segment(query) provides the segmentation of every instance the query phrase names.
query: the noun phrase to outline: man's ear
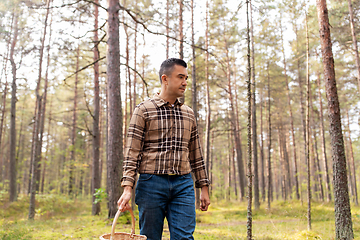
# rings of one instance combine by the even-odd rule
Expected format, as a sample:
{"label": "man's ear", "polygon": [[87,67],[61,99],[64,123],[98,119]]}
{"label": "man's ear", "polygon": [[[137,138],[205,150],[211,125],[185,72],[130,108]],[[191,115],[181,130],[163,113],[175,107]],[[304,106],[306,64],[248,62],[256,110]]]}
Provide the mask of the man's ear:
{"label": "man's ear", "polygon": [[168,84],[167,81],[167,77],[164,73],[161,77],[162,81],[163,84],[167,85]]}

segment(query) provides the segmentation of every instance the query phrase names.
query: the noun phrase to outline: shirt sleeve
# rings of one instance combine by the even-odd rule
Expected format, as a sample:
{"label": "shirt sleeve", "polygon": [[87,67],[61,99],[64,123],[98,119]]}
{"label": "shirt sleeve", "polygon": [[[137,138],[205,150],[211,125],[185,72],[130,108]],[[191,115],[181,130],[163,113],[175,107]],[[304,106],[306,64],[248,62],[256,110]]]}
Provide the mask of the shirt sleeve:
{"label": "shirt sleeve", "polygon": [[209,181],[201,149],[199,136],[197,127],[196,122],[195,122],[191,130],[191,135],[189,145],[189,155],[191,167],[196,179],[195,184],[196,187],[199,188],[210,185],[210,181]]}
{"label": "shirt sleeve", "polygon": [[134,111],[130,121],[127,137],[125,148],[124,156],[123,169],[123,176],[121,182],[121,187],[128,186],[134,187],[135,182],[135,178],[137,171],[138,167],[138,163],[142,149],[144,140],[145,132],[145,121],[144,117],[143,112],[139,106],[137,106]]}

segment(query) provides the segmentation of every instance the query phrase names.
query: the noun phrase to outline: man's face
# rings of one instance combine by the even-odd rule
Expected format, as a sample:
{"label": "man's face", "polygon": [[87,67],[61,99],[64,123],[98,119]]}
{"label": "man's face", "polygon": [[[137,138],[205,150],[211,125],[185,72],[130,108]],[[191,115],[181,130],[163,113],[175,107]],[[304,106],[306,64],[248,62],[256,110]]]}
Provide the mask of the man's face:
{"label": "man's face", "polygon": [[183,96],[187,85],[187,81],[188,77],[187,70],[186,68],[180,65],[174,65],[174,66],[173,70],[171,74],[169,74],[170,76],[165,75],[167,79],[163,79],[164,83],[165,84],[166,84],[166,93],[177,98]]}

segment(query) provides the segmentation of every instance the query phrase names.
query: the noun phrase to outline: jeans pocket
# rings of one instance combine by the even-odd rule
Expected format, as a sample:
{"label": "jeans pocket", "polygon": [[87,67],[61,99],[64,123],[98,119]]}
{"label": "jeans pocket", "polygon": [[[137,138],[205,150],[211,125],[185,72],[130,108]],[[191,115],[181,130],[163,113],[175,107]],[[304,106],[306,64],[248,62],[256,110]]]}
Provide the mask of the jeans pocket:
{"label": "jeans pocket", "polygon": [[187,173],[189,174],[181,175],[182,180],[183,179],[188,179],[192,178],[191,173]]}
{"label": "jeans pocket", "polygon": [[140,174],[138,181],[146,181],[150,180],[153,176],[153,174]]}

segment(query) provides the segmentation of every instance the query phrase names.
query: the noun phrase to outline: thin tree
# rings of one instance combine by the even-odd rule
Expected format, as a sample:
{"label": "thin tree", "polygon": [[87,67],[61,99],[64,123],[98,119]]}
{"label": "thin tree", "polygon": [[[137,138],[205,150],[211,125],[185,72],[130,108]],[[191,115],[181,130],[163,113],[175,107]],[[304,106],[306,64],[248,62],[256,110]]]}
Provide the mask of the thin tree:
{"label": "thin tree", "polygon": [[122,192],[120,187],[121,171],[123,157],[122,124],[122,113],[120,81],[120,62],[119,39],[119,11],[120,7],[117,0],[108,0],[108,26],[107,32],[108,38],[107,58],[107,74],[108,108],[108,152],[107,167],[108,175],[107,173],[108,191],[108,206],[109,210],[108,215],[109,218],[114,217],[117,211],[117,202]]}
{"label": "thin tree", "polygon": [[[250,37],[250,20],[249,13],[251,2],[250,0],[246,0],[247,10],[247,64],[248,62],[247,71],[247,76],[248,78],[246,82],[247,84],[247,89],[248,111],[247,132],[248,138],[247,136],[248,156],[247,168],[248,178],[248,191],[247,198],[248,196],[247,217],[247,239],[252,240],[252,183],[253,185],[252,178],[253,178],[252,171],[252,148],[251,144],[253,139],[252,138],[251,130],[252,128],[252,122],[251,117],[256,118],[252,111],[252,103],[255,104],[252,100],[252,90],[254,91],[256,90],[251,88],[251,60]],[[256,128],[256,124],[253,123],[253,129]],[[253,130],[253,134],[256,134],[256,130]],[[256,145],[256,136],[255,139],[255,143],[254,148]],[[253,78],[254,83],[255,79]],[[259,204],[258,198],[258,204]]]}
{"label": "thin tree", "polygon": [[179,58],[182,59],[184,58],[184,54],[183,47],[184,49],[183,42],[184,38],[183,29],[183,9],[184,7],[183,0],[178,0],[179,4]]}
{"label": "thin tree", "polygon": [[254,31],[252,12],[252,7],[251,0],[249,4],[250,6],[250,11],[251,29],[250,27],[251,35],[251,40],[250,39],[247,41],[251,41],[251,69],[249,71],[251,72],[252,84],[252,104],[251,108],[252,112],[251,117],[252,115],[251,121],[252,133],[251,138],[252,136],[252,154],[254,174],[254,201],[255,209],[259,209],[260,208],[259,191],[259,179],[258,162],[257,139],[257,134],[256,111],[256,96],[255,92],[256,92],[255,69],[255,58],[254,54],[255,50],[254,43],[254,35],[253,31]]}
{"label": "thin tree", "polygon": [[75,178],[74,174],[75,168],[75,164],[76,158],[75,160],[76,146],[77,124],[77,108],[78,88],[78,84],[79,78],[78,80],[80,49],[80,44],[78,44],[76,51],[76,72],[75,76],[74,93],[73,111],[72,122],[71,139],[70,158],[69,179],[68,193],[70,197],[71,196],[75,193]]}
{"label": "thin tree", "polygon": [[[193,61],[191,77],[192,75],[192,109],[193,109],[196,121],[197,121],[198,116],[197,105],[197,91],[196,72],[196,62],[195,45],[195,41],[194,22],[194,0],[191,0],[191,31],[192,51],[192,63]],[[198,188],[196,188],[195,193],[196,199],[195,203],[197,209],[200,209],[200,192]]]}
{"label": "thin tree", "polygon": [[265,202],[266,198],[266,187],[265,170],[265,166],[264,147],[264,143],[263,120],[263,92],[261,89],[260,96],[260,103],[261,101],[260,108],[260,144],[261,142],[260,148],[261,166],[261,177],[262,181],[261,185],[262,193],[262,201]]}
{"label": "thin tree", "polygon": [[[42,146],[43,138],[45,123],[46,106],[47,102],[47,97],[48,83],[49,73],[48,75],[50,64],[50,48],[51,44],[52,28],[52,18],[51,18],[49,26],[49,42],[47,48],[47,59],[45,75],[44,84],[44,91],[42,95],[42,108],[40,122],[40,127],[39,132],[40,130],[39,142],[40,146],[37,150],[37,156],[39,156],[39,162],[36,177],[37,177],[36,182],[36,191],[40,191],[41,173],[41,163],[42,157],[41,150]],[[44,164],[44,170],[45,172],[45,162]],[[43,172],[43,174],[44,178],[45,176]]]}
{"label": "thin tree", "polygon": [[310,149],[310,81],[309,70],[310,72],[309,65],[309,42],[308,29],[307,12],[305,9],[305,20],[306,42],[306,67],[307,65],[306,72],[306,89],[307,93],[306,106],[307,111],[306,114],[306,128],[305,137],[306,145],[305,149],[306,149],[305,155],[307,164],[307,193],[308,199],[307,197],[308,207],[307,211],[308,225],[308,230],[311,230],[311,197],[312,199],[311,192],[311,177],[310,152],[309,147]]}
{"label": "thin tree", "polygon": [[92,136],[93,140],[92,143],[93,147],[92,182],[92,195],[93,193],[92,202],[92,215],[98,215],[100,212],[100,202],[95,203],[95,199],[96,199],[94,194],[96,190],[100,188],[100,171],[99,167],[100,161],[100,137],[101,139],[99,122],[100,108],[100,101],[99,78],[99,65],[98,61],[100,53],[99,52],[98,26],[98,14],[99,16],[98,8],[99,0],[95,0],[94,9],[94,46],[93,50],[94,56],[93,58],[95,63],[94,66],[94,104],[93,123],[93,127]]}
{"label": "thin tree", "polygon": [[357,75],[358,87],[359,93],[360,91],[360,62],[358,49],[358,45],[356,37],[355,29],[354,24],[354,18],[353,9],[352,5],[351,0],[348,0],[348,6],[349,10],[350,20],[351,29],[354,52],[356,64],[357,71]]}
{"label": "thin tree", "polygon": [[169,29],[170,31],[169,22],[169,1],[171,0],[167,0],[166,3],[166,59],[170,58],[169,57]]}
{"label": "thin tree", "polygon": [[352,224],[348,187],[348,183],[346,167],[346,161],[343,136],[342,133],[341,119],[340,106],[338,98],[335,76],[334,61],[332,50],[332,45],[330,31],[330,27],[326,0],[317,0],[317,10],[319,26],[319,31],[322,54],[323,61],[324,75],[327,96],[328,104],[330,127],[331,144],[333,160],[333,177],[334,191],[335,213],[335,223],[336,239],[354,239]]}
{"label": "thin tree", "polygon": [[16,95],[17,87],[16,83],[17,75],[16,77],[17,69],[14,58],[15,47],[18,39],[18,21],[19,15],[18,11],[15,6],[14,13],[14,21],[13,34],[12,41],[10,49],[10,60],[12,71],[12,91],[11,98],[10,121],[10,192],[10,201],[12,202],[17,200],[16,179],[16,121]]}
{"label": "thin tree", "polygon": [[206,21],[205,42],[205,47],[206,51],[205,62],[205,70],[206,90],[206,121],[205,142],[205,146],[204,157],[206,165],[206,169],[208,173],[210,173],[209,169],[210,163],[210,133],[211,115],[210,100],[210,96],[209,75],[209,53],[208,49],[209,45],[208,34],[209,34],[208,27],[208,13],[209,5],[207,0],[206,5]]}
{"label": "thin tree", "polygon": [[267,78],[268,82],[267,86],[268,94],[268,199],[267,206],[269,210],[270,208],[270,204],[273,197],[272,183],[271,164],[271,111],[270,86],[270,80],[269,65],[269,61],[267,64]]}

